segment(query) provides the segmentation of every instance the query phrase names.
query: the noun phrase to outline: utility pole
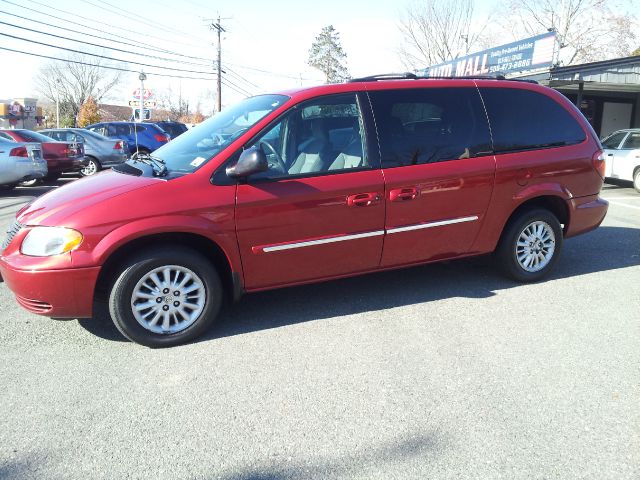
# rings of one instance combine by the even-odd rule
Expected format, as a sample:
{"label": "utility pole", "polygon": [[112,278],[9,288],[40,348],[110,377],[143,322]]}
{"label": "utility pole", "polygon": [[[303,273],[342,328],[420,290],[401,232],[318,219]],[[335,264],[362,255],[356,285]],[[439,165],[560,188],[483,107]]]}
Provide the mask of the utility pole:
{"label": "utility pole", "polygon": [[[139,113],[138,122],[143,122],[144,118],[144,81],[147,78],[145,74],[141,71],[139,75],[140,85],[139,98],[139,102],[140,108]],[[135,120],[135,113],[134,115],[134,122]]]}
{"label": "utility pole", "polygon": [[57,78],[56,81],[56,128],[60,129],[60,92],[61,82],[60,78]]}
{"label": "utility pole", "polygon": [[222,17],[218,16],[217,23],[210,23],[210,29],[217,31],[218,42],[217,43],[217,108],[217,112],[221,111],[222,104],[221,99],[221,77],[222,73],[221,62],[221,34],[226,31],[221,24],[221,18]]}

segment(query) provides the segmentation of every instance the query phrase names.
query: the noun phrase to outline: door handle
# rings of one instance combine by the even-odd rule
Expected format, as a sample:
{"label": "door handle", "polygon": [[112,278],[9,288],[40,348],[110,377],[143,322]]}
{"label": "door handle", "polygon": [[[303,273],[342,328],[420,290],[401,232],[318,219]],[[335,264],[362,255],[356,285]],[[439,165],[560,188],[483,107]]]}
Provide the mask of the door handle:
{"label": "door handle", "polygon": [[405,201],[413,200],[418,197],[419,191],[417,187],[403,187],[405,188],[393,189],[390,191],[389,196],[390,201],[394,202]]}
{"label": "door handle", "polygon": [[365,193],[355,194],[347,196],[347,205],[351,207],[356,206],[369,206],[379,202],[381,197],[379,193],[375,192]]}

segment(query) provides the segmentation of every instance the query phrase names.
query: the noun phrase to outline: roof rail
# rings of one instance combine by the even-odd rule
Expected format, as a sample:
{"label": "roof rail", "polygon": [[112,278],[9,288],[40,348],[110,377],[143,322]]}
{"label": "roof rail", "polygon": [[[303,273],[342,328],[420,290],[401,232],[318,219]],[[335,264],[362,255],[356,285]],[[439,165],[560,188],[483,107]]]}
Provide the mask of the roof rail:
{"label": "roof rail", "polygon": [[423,77],[410,72],[406,72],[404,73],[394,73],[375,75],[352,79],[349,81],[350,83],[365,82],[392,80],[427,80],[432,79],[436,80],[443,79],[449,79],[453,80],[457,79],[498,80],[503,80],[538,84],[538,82],[534,80],[513,78],[507,78],[504,76],[499,74],[493,75],[458,76],[433,76]]}
{"label": "roof rail", "polygon": [[385,80],[396,80],[411,79],[413,80],[421,78],[416,75],[416,74],[409,72],[403,73],[393,73],[374,75],[370,76],[351,79],[349,82],[351,83],[362,82],[376,81]]}
{"label": "roof rail", "polygon": [[465,76],[437,76],[421,77],[427,79],[466,79],[489,80],[502,80],[538,84],[537,80],[514,78],[508,78],[503,75],[499,74],[489,75]]}

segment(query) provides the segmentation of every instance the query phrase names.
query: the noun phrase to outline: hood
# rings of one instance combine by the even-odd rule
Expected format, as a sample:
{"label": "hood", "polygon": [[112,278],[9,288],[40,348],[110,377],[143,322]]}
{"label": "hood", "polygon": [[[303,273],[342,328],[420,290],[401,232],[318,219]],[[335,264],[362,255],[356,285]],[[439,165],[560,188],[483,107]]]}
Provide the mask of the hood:
{"label": "hood", "polygon": [[73,217],[81,213],[85,213],[93,206],[129,192],[153,185],[164,180],[152,177],[127,175],[110,171],[106,171],[94,176],[82,178],[39,197],[33,202],[18,212],[17,217],[18,221],[24,225],[73,226]]}

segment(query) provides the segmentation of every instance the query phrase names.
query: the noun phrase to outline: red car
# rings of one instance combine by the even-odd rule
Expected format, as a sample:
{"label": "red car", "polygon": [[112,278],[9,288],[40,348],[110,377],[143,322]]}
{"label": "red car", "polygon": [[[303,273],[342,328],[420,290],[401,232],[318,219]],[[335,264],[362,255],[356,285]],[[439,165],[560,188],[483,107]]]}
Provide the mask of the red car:
{"label": "red car", "polygon": [[36,142],[41,143],[43,156],[47,163],[48,173],[45,179],[48,181],[55,181],[64,173],[71,173],[80,172],[84,166],[84,149],[82,143],[73,143],[56,141],[52,138],[30,130],[22,129],[16,129],[14,130],[0,130],[0,137],[19,142]]}
{"label": "red car", "polygon": [[97,176],[88,177],[44,195],[19,211],[2,247],[0,273],[20,304],[29,311],[53,317],[91,317],[95,297],[106,297],[115,326],[130,340],[154,347],[175,345],[199,336],[212,324],[225,297],[237,299],[242,293],[327,280],[376,271],[495,252],[499,263],[510,277],[523,282],[539,281],[553,269],[565,239],[597,228],[604,218],[608,203],[599,197],[605,165],[599,140],[580,112],[559,92],[531,83],[493,79],[415,79],[411,74],[393,78],[379,77],[249,98],[202,123],[161,148]]}

